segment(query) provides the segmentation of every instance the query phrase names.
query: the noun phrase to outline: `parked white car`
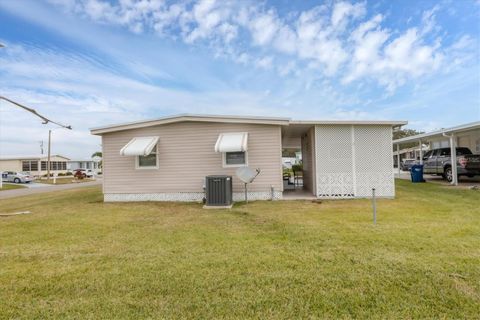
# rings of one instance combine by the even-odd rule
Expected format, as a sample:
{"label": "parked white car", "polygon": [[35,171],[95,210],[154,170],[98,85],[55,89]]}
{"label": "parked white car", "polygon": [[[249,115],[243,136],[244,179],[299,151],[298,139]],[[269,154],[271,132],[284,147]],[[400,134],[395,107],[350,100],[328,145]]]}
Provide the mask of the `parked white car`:
{"label": "parked white car", "polygon": [[6,171],[2,172],[2,180],[3,182],[24,183],[29,183],[35,179],[30,173],[26,172],[21,172]]}

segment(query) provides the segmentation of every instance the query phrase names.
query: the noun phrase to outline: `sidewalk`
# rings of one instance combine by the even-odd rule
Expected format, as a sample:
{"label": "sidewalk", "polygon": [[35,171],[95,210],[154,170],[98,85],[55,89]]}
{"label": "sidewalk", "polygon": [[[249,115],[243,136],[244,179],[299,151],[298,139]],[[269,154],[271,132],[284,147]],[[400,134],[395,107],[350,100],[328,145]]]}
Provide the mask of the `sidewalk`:
{"label": "sidewalk", "polygon": [[0,192],[0,199],[5,199],[23,196],[42,193],[57,191],[73,189],[86,187],[100,185],[102,184],[102,180],[97,180],[90,182],[78,183],[59,185],[54,185],[42,187],[34,188],[27,188],[8,190]]}

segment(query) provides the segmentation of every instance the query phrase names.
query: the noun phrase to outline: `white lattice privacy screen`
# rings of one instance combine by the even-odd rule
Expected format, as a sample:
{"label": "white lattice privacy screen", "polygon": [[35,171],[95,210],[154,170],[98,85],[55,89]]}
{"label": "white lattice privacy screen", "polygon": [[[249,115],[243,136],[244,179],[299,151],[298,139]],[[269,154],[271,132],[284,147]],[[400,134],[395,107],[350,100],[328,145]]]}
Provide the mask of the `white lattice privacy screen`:
{"label": "white lattice privacy screen", "polygon": [[339,198],[370,197],[374,187],[378,196],[389,197],[394,197],[393,157],[392,144],[392,130],[390,126],[356,125],[346,125],[342,126],[336,125],[317,125],[315,129],[317,198]]}

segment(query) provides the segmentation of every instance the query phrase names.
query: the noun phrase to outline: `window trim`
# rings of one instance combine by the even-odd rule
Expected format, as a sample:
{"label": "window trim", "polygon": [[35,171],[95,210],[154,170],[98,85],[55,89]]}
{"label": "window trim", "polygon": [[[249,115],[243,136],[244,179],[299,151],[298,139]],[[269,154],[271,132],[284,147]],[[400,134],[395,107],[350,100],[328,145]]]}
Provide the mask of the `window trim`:
{"label": "window trim", "polygon": [[[248,166],[248,151],[234,151],[230,152],[222,152],[222,167],[225,168],[233,168],[244,167]],[[243,152],[245,155],[245,163],[243,164],[227,164],[226,161],[226,154],[228,153],[232,153],[234,152]]]}
{"label": "window trim", "polygon": [[139,163],[139,157],[141,156],[135,156],[135,169],[138,170],[152,170],[159,169],[159,159],[158,146],[158,142],[150,154],[154,153],[156,156],[156,165],[154,166],[140,166]]}

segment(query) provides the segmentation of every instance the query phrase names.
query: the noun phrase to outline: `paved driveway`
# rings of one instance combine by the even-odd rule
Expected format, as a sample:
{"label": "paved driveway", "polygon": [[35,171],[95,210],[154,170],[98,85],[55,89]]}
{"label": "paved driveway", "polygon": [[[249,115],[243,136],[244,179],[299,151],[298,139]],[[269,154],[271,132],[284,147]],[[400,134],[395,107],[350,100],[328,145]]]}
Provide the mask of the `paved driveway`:
{"label": "paved driveway", "polygon": [[[461,176],[460,175],[458,183],[459,181],[458,187],[463,188],[468,188],[474,186],[479,186],[480,188],[480,176],[476,176],[472,178],[470,178],[465,176]],[[424,174],[424,179],[428,182],[436,183],[441,184],[447,186],[451,186],[451,184],[445,180],[440,176],[427,174]],[[400,176],[401,179],[411,180],[410,174],[410,172],[406,171],[401,171]],[[395,178],[398,178],[398,172],[395,168],[394,173]]]}
{"label": "paved driveway", "polygon": [[43,183],[32,182],[27,184],[21,184],[27,188],[42,188],[51,186],[51,185]]}
{"label": "paved driveway", "polygon": [[41,186],[37,186],[33,187],[33,185],[27,188],[17,189],[2,191],[0,193],[0,199],[4,199],[22,196],[41,193],[50,192],[60,190],[66,190],[86,187],[100,185],[102,184],[102,180],[96,180],[96,181],[80,183],[76,183],[60,185],[56,185],[36,184],[34,185],[43,185]]}

